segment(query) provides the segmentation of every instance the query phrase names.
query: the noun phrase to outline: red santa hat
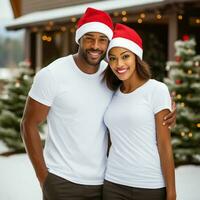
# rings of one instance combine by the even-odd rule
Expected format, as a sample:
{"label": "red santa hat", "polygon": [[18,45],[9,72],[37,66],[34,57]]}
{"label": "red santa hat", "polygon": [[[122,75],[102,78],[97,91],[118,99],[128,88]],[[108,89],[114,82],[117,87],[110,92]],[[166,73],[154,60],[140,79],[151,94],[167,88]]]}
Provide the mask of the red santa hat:
{"label": "red santa hat", "polygon": [[113,37],[108,47],[106,57],[108,61],[108,54],[110,50],[114,47],[120,47],[125,48],[131,51],[141,59],[142,59],[143,51],[142,44],[142,40],[141,38],[136,31],[129,27],[122,24],[116,24],[114,31]]}
{"label": "red santa hat", "polygon": [[77,27],[75,39],[76,43],[79,44],[79,39],[85,34],[89,32],[97,32],[105,34],[108,38],[110,40],[112,39],[113,33],[113,25],[111,17],[105,12],[103,11],[88,7],[84,14],[79,20],[77,24]]}

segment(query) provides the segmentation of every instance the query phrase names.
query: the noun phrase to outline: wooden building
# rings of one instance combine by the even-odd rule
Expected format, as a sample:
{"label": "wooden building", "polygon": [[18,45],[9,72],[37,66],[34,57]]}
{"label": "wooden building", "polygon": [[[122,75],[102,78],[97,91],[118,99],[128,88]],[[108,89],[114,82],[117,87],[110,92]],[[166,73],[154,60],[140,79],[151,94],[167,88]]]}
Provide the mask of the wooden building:
{"label": "wooden building", "polygon": [[[74,40],[74,36],[76,28],[76,23],[79,17],[83,14],[87,7],[93,7],[107,11],[111,16],[114,22],[124,23],[131,27],[135,28],[140,34],[146,38],[144,43],[146,47],[145,52],[149,50],[148,46],[156,40],[158,44],[162,44],[163,46],[162,50],[165,61],[174,59],[174,41],[181,38],[186,34],[192,36],[194,36],[198,44],[197,50],[200,50],[200,0],[101,0],[97,1],[93,0],[50,0],[46,1],[42,0],[10,0],[13,10],[15,18],[7,27],[8,30],[12,30],[25,29],[25,57],[31,61],[32,67],[38,69],[46,65],[57,58],[77,51],[77,46]],[[156,48],[154,49],[157,50],[159,58],[160,50]],[[154,37],[150,37],[153,33]]]}

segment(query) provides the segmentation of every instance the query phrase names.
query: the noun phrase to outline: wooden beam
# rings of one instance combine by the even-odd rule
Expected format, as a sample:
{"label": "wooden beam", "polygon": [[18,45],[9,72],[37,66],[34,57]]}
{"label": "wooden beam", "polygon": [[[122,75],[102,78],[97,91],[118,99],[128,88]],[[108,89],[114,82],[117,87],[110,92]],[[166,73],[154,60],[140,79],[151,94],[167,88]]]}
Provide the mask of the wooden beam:
{"label": "wooden beam", "polygon": [[22,4],[21,0],[10,0],[11,5],[13,12],[15,18],[19,17],[22,15],[21,6],[21,2]]}
{"label": "wooden beam", "polygon": [[42,37],[42,32],[38,32],[36,36],[36,72],[40,70],[43,66],[43,59],[42,61],[43,55],[43,47],[42,42],[43,44]]}
{"label": "wooden beam", "polygon": [[168,32],[168,60],[174,60],[175,58],[175,49],[174,44],[178,37],[178,28],[177,15],[176,11],[172,11],[174,12],[169,13],[169,17]]}

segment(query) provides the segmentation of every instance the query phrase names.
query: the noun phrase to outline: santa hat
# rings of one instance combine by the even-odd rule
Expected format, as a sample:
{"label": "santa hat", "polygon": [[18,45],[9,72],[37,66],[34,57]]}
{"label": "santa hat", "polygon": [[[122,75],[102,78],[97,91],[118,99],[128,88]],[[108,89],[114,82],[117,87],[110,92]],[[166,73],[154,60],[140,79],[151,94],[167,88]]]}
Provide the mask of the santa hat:
{"label": "santa hat", "polygon": [[108,54],[111,49],[111,48],[116,47],[120,47],[125,48],[131,51],[141,59],[142,59],[143,51],[142,44],[142,40],[140,36],[134,30],[129,27],[122,24],[116,24],[114,31],[113,37],[108,47],[106,57],[108,61]]}
{"label": "santa hat", "polygon": [[112,39],[113,33],[113,25],[111,17],[105,12],[103,11],[92,8],[89,7],[84,14],[79,20],[77,26],[78,26],[76,32],[75,40],[78,45],[79,43],[79,39],[85,34],[89,32],[97,32],[105,34],[108,38],[110,40]]}

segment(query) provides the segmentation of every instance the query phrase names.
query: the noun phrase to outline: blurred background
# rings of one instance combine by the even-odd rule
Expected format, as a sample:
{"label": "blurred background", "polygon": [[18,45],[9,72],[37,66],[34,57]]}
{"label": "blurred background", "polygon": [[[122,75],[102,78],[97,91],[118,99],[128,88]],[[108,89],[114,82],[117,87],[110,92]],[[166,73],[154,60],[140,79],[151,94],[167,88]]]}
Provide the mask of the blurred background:
{"label": "blurred background", "polygon": [[[110,15],[115,23],[123,23],[135,29],[141,36],[143,40],[144,55],[144,59],[151,67],[154,78],[167,84],[177,106],[177,124],[172,130],[172,142],[176,167],[176,180],[178,200],[200,200],[200,192],[199,188],[200,182],[200,0],[103,0],[99,1],[91,0],[50,0],[46,1],[42,0],[0,0],[0,199],[5,200],[38,200],[42,198],[40,188],[29,160],[25,152],[24,147],[20,135],[19,125],[23,112],[25,101],[34,76],[36,72],[58,58],[76,52],[78,47],[74,40],[77,20],[83,14],[87,7],[92,7],[107,11]],[[41,128],[41,138],[45,143],[46,127],[44,124]]]}

